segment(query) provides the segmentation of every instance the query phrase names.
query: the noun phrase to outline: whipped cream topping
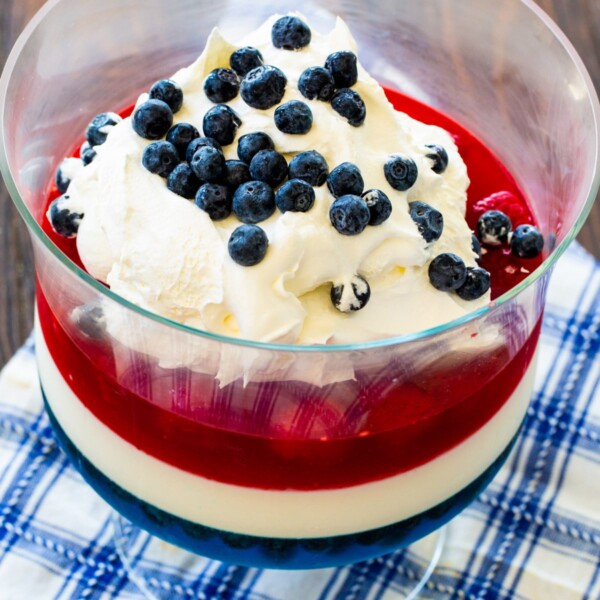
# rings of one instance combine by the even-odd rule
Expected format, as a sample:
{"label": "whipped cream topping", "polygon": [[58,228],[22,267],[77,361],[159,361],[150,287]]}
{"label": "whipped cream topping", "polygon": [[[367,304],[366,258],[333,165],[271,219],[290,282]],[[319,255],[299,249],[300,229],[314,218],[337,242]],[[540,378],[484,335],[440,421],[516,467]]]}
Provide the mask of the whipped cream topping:
{"label": "whipped cream topping", "polygon": [[[470,231],[464,219],[468,175],[451,136],[442,129],[417,122],[392,107],[378,83],[358,64],[358,81],[353,87],[366,103],[366,119],[360,127],[352,127],[325,102],[305,99],[298,90],[298,78],[307,67],[323,65],[328,55],[336,50],[358,50],[349,30],[340,18],[327,36],[313,31],[310,45],[294,52],[273,47],[270,34],[276,15],[236,45],[225,40],[215,28],[203,53],[193,64],[170,77],[183,89],[184,105],[174,116],[174,123],[189,122],[201,132],[203,115],[213,106],[202,89],[207,75],[216,67],[228,67],[231,53],[246,44],[260,49],[265,63],[279,67],[288,78],[283,102],[295,99],[308,103],[313,115],[313,126],[306,135],[284,134],[274,126],[274,108],[259,111],[248,106],[239,95],[227,103],[243,120],[233,144],[223,148],[226,159],[236,159],[236,138],[254,131],[266,131],[288,162],[299,152],[315,149],[324,156],[331,170],[346,160],[359,166],[367,189],[379,188],[392,200],[392,216],[379,226],[369,226],[357,236],[340,235],[331,224],[328,211],[334,199],[326,185],[315,188],[315,206],[305,213],[277,211],[260,225],[269,237],[269,248],[263,261],[252,267],[239,266],[228,256],[227,241],[240,222],[233,215],[222,221],[213,221],[192,202],[168,190],[163,179],[142,167],[142,153],[149,142],[135,134],[129,117],[114,126],[91,164],[75,173],[68,191],[68,208],[84,214],[76,239],[82,262],[91,275],[109,285],[113,292],[150,311],[201,330],[258,341],[309,344],[352,343],[415,332],[452,320],[489,303],[489,293],[474,301],[465,302],[455,294],[438,291],[430,284],[427,269],[430,259],[443,252],[456,253],[469,266],[476,266]],[[333,306],[330,297],[331,284],[349,286],[357,273],[369,282],[372,297],[363,309],[345,315]],[[444,215],[444,231],[439,240],[427,245],[409,214],[408,201],[425,201]],[[384,175],[383,166],[393,153],[412,157],[420,173],[414,186],[404,193],[391,188]],[[434,173],[427,143],[445,147],[450,161],[442,175]],[[140,95],[137,105],[149,99],[147,94]]]}

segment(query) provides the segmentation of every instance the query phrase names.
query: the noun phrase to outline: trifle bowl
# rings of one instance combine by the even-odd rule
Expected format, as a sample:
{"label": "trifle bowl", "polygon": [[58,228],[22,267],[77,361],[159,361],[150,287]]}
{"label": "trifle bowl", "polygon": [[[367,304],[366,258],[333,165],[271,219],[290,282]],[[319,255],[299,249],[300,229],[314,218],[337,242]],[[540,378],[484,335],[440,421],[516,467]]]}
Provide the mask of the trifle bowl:
{"label": "trifle bowl", "polygon": [[[301,16],[316,30],[328,32],[340,15],[357,39],[361,64],[380,82],[399,109],[425,105],[451,118],[443,118],[469,165],[477,165],[481,144],[469,145],[464,140],[481,140],[503,164],[495,170],[521,190],[546,241],[539,258],[490,263],[504,279],[518,271],[515,283],[483,306],[431,328],[351,343],[303,344],[253,340],[203,330],[161,315],[117,294],[82,268],[72,239],[57,240],[44,221],[59,164],[79,146],[91,117],[104,111],[122,112],[156,81],[195,61],[216,24],[230,40],[257,27],[274,12],[272,3],[123,1],[90,2],[60,0],[47,3],[14,46],[0,83],[2,173],[29,230],[34,246],[37,284],[36,349],[43,399],[59,442],[83,477],[120,515],[151,534],[196,555],[253,567],[302,569],[344,565],[401,549],[437,530],[466,507],[493,478],[517,440],[532,391],[547,282],[553,265],[580,229],[598,188],[598,100],[579,58],[555,26],[532,2],[425,1],[417,3],[357,2],[304,3]],[[269,319],[270,305],[261,306],[240,288],[240,302],[254,302],[255,320]],[[482,174],[471,173],[470,195],[483,194]],[[280,2],[275,9],[282,14],[295,10],[294,2]],[[169,246],[157,237],[155,245],[168,255]],[[430,311],[426,301],[411,310]],[[148,273],[157,254],[148,254]]]}

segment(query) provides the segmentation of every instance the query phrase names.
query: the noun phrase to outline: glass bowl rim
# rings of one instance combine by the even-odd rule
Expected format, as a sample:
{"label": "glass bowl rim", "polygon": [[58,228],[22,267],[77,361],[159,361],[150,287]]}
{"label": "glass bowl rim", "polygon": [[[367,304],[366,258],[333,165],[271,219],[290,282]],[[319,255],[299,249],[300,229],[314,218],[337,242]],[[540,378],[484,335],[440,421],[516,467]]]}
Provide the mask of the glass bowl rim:
{"label": "glass bowl rim", "polygon": [[[485,316],[515,298],[549,271],[577,235],[588,215],[600,187],[600,104],[595,89],[588,72],[577,52],[566,36],[548,15],[532,0],[516,0],[532,12],[553,35],[574,64],[585,86],[595,125],[595,170],[586,201],[575,222],[562,241],[553,249],[540,266],[517,285],[485,306],[460,317],[433,327],[408,334],[349,344],[323,344],[319,345],[287,344],[257,341],[221,335],[198,329],[164,317],[143,308],[114,293],[73,262],[57,248],[32,215],[20,195],[9,168],[6,152],[4,129],[0,126],[0,169],[7,188],[17,209],[26,223],[27,227],[60,264],[97,292],[127,309],[162,325],[196,336],[226,344],[249,347],[262,350],[309,353],[358,351],[392,346],[427,339],[460,327]],[[17,62],[29,39],[45,18],[62,0],[49,0],[36,13],[17,39],[9,55],[0,79],[0,116],[4,115],[9,82]]]}

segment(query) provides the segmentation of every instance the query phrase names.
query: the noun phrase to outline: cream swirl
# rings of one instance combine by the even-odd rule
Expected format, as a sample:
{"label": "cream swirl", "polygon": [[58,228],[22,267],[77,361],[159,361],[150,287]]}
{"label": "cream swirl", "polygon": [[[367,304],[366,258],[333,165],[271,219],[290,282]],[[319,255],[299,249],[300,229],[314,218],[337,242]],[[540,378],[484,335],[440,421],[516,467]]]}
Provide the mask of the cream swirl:
{"label": "cream swirl", "polygon": [[[298,78],[307,67],[323,65],[328,55],[337,50],[356,50],[356,43],[340,18],[329,35],[312,32],[311,44],[295,52],[276,48],[270,42],[274,16],[236,46],[225,40],[217,29],[213,31],[201,56],[192,65],[171,76],[183,89],[184,103],[173,122],[189,122],[201,131],[203,115],[213,106],[202,89],[207,75],[216,67],[228,67],[230,54],[242,45],[258,47],[266,63],[280,68],[288,78],[283,103],[293,99],[305,101],[313,113],[313,126],[306,135],[284,134],[274,126],[274,107],[266,110],[251,109],[239,95],[228,103],[243,121],[236,138],[253,131],[266,131],[288,161],[301,151],[316,150],[324,156],[330,169],[348,160],[359,167],[367,188],[380,188],[392,200],[392,215],[379,226],[369,226],[358,236],[343,236],[330,224],[329,211],[333,198],[325,185],[315,188],[316,200],[309,212],[277,212],[259,224],[270,239],[266,256],[258,265],[243,268],[228,257],[227,240],[240,221],[233,215],[222,221],[213,221],[192,203],[168,190],[163,179],[145,170],[140,159],[148,142],[133,131],[129,117],[117,124],[97,151],[97,158],[74,176],[68,191],[70,207],[84,213],[76,241],[82,262],[91,275],[108,284],[113,291],[144,308],[186,325],[224,335],[268,342],[312,344],[351,343],[418,331],[455,319],[489,302],[489,294],[468,303],[453,294],[438,291],[428,282],[427,265],[440,252],[454,252],[470,266],[476,265],[469,230],[464,218],[468,177],[451,135],[440,128],[423,124],[393,109],[380,85],[358,64],[358,81],[353,87],[366,103],[366,119],[360,127],[352,127],[325,102],[305,99],[298,90]],[[371,299],[363,309],[349,314],[340,313],[329,300],[331,285],[348,282],[358,273],[370,283]],[[427,245],[409,214],[408,201],[423,200],[444,214],[444,230],[440,239]],[[404,193],[391,188],[384,175],[383,166],[393,153],[412,157],[420,171],[416,184]],[[449,155],[449,165],[442,175],[434,173],[426,144],[441,144]],[[223,148],[227,159],[237,158],[235,142]],[[142,93],[138,105],[148,98]]]}

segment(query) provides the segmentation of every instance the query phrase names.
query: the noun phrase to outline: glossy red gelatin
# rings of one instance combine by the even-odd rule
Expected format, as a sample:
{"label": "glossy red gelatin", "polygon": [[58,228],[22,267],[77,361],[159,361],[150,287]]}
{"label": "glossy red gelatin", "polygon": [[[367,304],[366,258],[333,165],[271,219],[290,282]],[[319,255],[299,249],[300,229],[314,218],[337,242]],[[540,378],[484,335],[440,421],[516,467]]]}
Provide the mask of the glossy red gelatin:
{"label": "glossy red gelatin", "polygon": [[[458,368],[451,358],[407,381],[390,385],[391,364],[385,373],[356,372],[356,380],[320,387],[295,381],[242,385],[237,381],[220,389],[213,378],[187,370],[162,370],[150,356],[136,355],[129,373],[117,373],[112,347],[100,342],[92,342],[67,331],[68,309],[63,315],[53,311],[38,284],[38,308],[42,330],[52,356],[62,374],[82,403],[115,433],[147,453],[180,468],[216,480],[245,486],[275,489],[320,489],[354,485],[386,477],[414,468],[452,448],[485,424],[504,404],[520,382],[534,354],[540,330],[540,321],[515,355],[502,347],[480,354]],[[471,228],[483,210],[502,208],[521,223],[534,221],[526,201],[512,177],[490,151],[468,131],[441,114],[405,96],[388,90],[388,95],[394,106],[421,121],[441,126],[454,135],[471,177],[467,215]],[[482,266],[491,272],[494,297],[511,288],[537,267],[541,259],[518,259],[502,248],[493,248],[483,256]],[[43,229],[73,261],[80,263],[74,242],[56,235],[44,219]],[[244,399],[241,411],[233,412],[227,400],[234,394]],[[59,194],[53,188],[48,203]]]}

